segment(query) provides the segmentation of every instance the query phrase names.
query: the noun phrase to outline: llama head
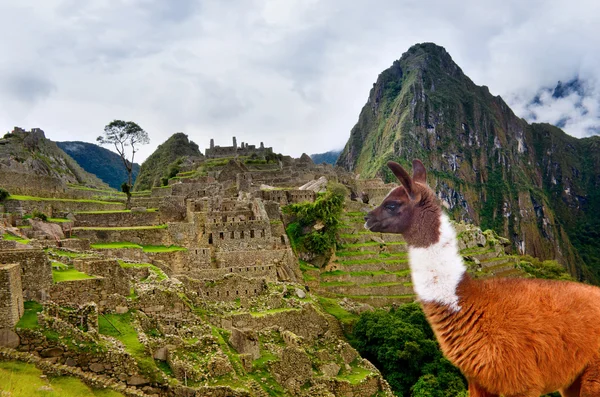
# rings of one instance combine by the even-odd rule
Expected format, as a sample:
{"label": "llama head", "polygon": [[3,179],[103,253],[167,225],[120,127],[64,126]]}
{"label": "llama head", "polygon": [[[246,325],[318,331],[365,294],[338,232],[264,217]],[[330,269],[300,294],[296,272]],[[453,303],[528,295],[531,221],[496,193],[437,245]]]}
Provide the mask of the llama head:
{"label": "llama head", "polygon": [[413,176],[411,177],[403,167],[396,163],[391,161],[387,164],[400,182],[401,186],[394,188],[386,197],[380,205],[365,216],[365,228],[373,232],[394,233],[403,234],[408,244],[417,247],[425,247],[435,243],[439,240],[439,232],[441,209],[433,192],[426,183],[426,169],[420,160],[413,160]]}

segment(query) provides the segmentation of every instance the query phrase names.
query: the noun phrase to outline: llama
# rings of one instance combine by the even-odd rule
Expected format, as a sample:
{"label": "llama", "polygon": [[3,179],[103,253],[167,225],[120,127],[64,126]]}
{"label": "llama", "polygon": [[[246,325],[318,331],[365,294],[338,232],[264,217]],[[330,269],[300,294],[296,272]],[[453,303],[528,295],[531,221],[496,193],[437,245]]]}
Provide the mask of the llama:
{"label": "llama", "polygon": [[378,207],[367,214],[365,227],[373,232],[402,233],[409,247],[409,260],[414,289],[445,356],[462,371],[468,381],[470,397],[535,397],[558,390],[565,397],[583,397],[600,396],[600,288],[573,282],[508,278],[472,279],[468,274],[458,250],[455,231],[440,206],[434,193],[426,184],[426,169],[419,160],[413,160],[413,178],[397,163],[389,162],[388,166],[403,185],[393,189]]}

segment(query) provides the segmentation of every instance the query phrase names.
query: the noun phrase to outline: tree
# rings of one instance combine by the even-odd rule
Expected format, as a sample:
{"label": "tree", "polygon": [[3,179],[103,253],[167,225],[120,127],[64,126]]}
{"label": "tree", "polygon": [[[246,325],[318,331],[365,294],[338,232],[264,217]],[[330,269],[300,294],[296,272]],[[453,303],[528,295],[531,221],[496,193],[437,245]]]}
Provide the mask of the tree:
{"label": "tree", "polygon": [[[122,185],[122,190],[127,194],[127,208],[130,208],[132,184],[132,171],[135,154],[139,145],[148,144],[150,141],[147,132],[134,122],[130,121],[114,120],[104,127],[104,135],[97,138],[97,142],[102,145],[114,145],[115,149],[121,158],[128,174],[128,181]],[[128,148],[130,148],[131,158],[128,160]]]}

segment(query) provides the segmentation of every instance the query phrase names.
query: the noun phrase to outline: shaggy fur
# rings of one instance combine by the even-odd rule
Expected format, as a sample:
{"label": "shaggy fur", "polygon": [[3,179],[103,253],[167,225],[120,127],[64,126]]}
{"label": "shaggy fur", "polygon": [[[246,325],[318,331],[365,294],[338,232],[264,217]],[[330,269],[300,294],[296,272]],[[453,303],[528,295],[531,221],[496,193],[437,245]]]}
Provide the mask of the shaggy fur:
{"label": "shaggy fur", "polygon": [[557,390],[565,397],[585,397],[600,396],[600,288],[572,282],[524,279],[501,279],[474,280],[466,273],[458,251],[455,234],[442,212],[435,196],[426,183],[426,172],[421,162],[415,159],[413,179],[396,163],[387,163],[403,185],[393,190],[380,206],[367,215],[365,226],[372,231],[403,233],[409,246],[410,263],[414,286],[445,356],[460,369],[468,380],[470,397],[535,397]]}

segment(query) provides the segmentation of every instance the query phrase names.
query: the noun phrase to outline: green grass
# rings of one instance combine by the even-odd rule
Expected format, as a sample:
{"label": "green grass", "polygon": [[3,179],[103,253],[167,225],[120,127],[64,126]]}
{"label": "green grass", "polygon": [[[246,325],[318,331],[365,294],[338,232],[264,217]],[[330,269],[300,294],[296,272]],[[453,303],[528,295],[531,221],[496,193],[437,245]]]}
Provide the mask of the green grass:
{"label": "green grass", "polygon": [[354,385],[358,384],[364,380],[367,376],[373,374],[372,372],[366,369],[357,366],[353,366],[351,372],[349,373],[345,371],[341,374],[336,377],[336,378],[347,381]]}
{"label": "green grass", "polygon": [[132,311],[124,314],[105,314],[98,317],[99,332],[104,335],[112,336],[122,342],[127,352],[130,353],[137,362],[140,369],[146,375],[159,371],[155,361],[146,351],[145,346],[139,341],[137,332],[133,326],[133,318]]}
{"label": "green grass", "polygon": [[323,309],[328,313],[334,316],[339,321],[344,324],[351,324],[358,320],[359,316],[355,314],[349,312],[342,308],[339,304],[337,299],[323,297],[319,296],[318,300]]}
{"label": "green grass", "polygon": [[187,248],[179,246],[171,245],[173,246],[153,245],[143,245],[142,247],[144,251],[144,252],[151,253],[166,252],[187,251]]}
{"label": "green grass", "polygon": [[389,275],[396,275],[399,277],[404,277],[410,274],[410,269],[394,272],[390,272],[385,270],[369,271],[361,271],[347,272],[339,270],[334,271],[330,272],[325,272],[320,275],[323,278],[341,276],[345,275],[356,276],[366,276]]}
{"label": "green grass", "polygon": [[143,226],[119,227],[77,227],[72,230],[102,230],[109,231],[113,230],[117,231],[134,230],[145,230],[160,229],[164,229],[168,228],[168,224],[163,224],[159,225]]}
{"label": "green grass", "polygon": [[[105,390],[93,389],[84,384],[81,380],[73,377],[49,377],[47,381],[42,379],[42,371],[37,368],[32,364],[12,361],[0,362],[0,396],[23,397],[33,397],[37,396],[44,397],[113,397],[124,396],[121,394],[111,390]],[[49,386],[52,391],[44,391],[39,389],[43,386]]]}
{"label": "green grass", "polygon": [[51,265],[53,269],[55,268],[58,270],[66,270],[69,268],[68,265],[65,264],[61,262],[53,260],[51,260]]}
{"label": "green grass", "polygon": [[35,329],[39,328],[37,321],[37,313],[42,311],[43,307],[40,303],[33,301],[25,301],[24,306],[25,310],[23,315],[17,324],[15,328],[30,329]]}
{"label": "green grass", "polygon": [[153,245],[139,245],[134,243],[128,242],[111,242],[107,243],[99,243],[91,244],[91,248],[98,249],[116,249],[137,248],[141,248],[145,252],[149,253],[166,252],[187,251],[187,248],[179,246],[171,245],[173,246]]}
{"label": "green grass", "polygon": [[55,198],[47,198],[30,196],[18,195],[12,195],[7,198],[7,200],[28,201],[48,201],[69,202],[92,203],[104,205],[124,205],[121,203],[111,202],[105,201],[86,199],[77,199]]}
{"label": "green grass", "polygon": [[68,281],[90,279],[97,278],[72,268],[67,269],[69,270],[52,270],[53,282],[58,283]]}
{"label": "green grass", "polygon": [[53,249],[49,249],[48,252],[50,252],[59,256],[63,256],[71,258],[79,258],[93,256],[89,254],[78,253],[62,250],[54,248]]}
{"label": "green grass", "polygon": [[350,260],[336,261],[341,265],[350,265],[373,264],[399,264],[408,263],[408,258],[404,259],[383,259],[385,260],[377,259],[362,259]]}
{"label": "green grass", "polygon": [[47,218],[47,221],[53,223],[62,223],[71,222],[71,220],[66,218]]}
{"label": "green grass", "polygon": [[16,236],[6,233],[3,235],[3,239],[6,240],[11,241],[15,241],[22,244],[28,244],[30,240],[26,239]]}
{"label": "green grass", "polygon": [[126,194],[115,189],[106,189],[94,188],[72,184],[68,184],[68,187],[72,189],[86,191],[90,191],[104,193],[119,195],[124,195]]}

